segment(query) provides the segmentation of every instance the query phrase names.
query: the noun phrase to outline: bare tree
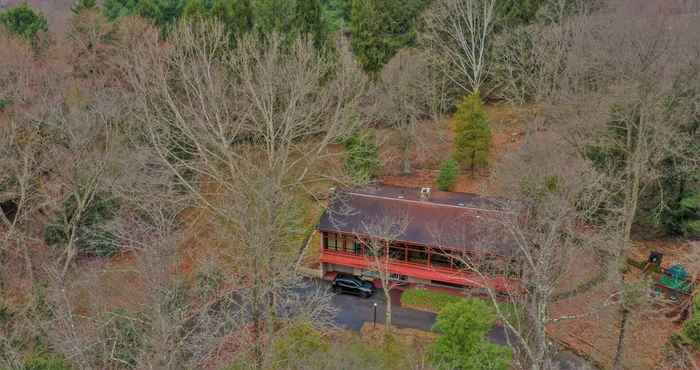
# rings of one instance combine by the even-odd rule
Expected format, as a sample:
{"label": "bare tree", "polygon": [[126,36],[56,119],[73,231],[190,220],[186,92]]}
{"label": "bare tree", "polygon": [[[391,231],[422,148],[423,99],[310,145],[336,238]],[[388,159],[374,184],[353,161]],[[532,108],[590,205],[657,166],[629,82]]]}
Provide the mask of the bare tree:
{"label": "bare tree", "polygon": [[433,50],[434,55],[438,55],[445,59],[445,72],[454,83],[468,93],[479,91],[490,72],[489,52],[491,47],[493,28],[495,20],[495,0],[438,0],[425,12],[423,20],[425,31],[422,36],[426,45]]}
{"label": "bare tree", "polygon": [[[615,235],[616,245],[608,251],[615,262],[612,268],[620,294],[620,334],[614,362],[615,370],[623,367],[625,339],[629,316],[635,304],[635,289],[631,289],[622,271],[631,244],[633,227],[639,214],[640,201],[647,192],[653,190],[661,177],[662,162],[670,156],[683,158],[693,138],[683,134],[681,127],[693,119],[697,92],[697,63],[690,62],[697,57],[696,33],[686,29],[681,17],[629,17],[629,8],[623,4],[608,15],[613,21],[601,16],[600,23],[590,32],[575,41],[566,70],[568,85],[562,88],[550,112],[555,112],[550,122],[558,122],[562,137],[583,155],[591,160],[601,173],[606,174],[606,187],[610,193],[610,198],[606,204],[609,227],[619,232]],[[584,49],[597,51],[588,56]],[[697,164],[697,157],[690,162]]]}
{"label": "bare tree", "polygon": [[399,145],[402,155],[402,174],[411,174],[411,154],[419,138],[417,134],[417,125],[420,118],[428,116],[430,108],[430,98],[425,89],[431,85],[428,79],[432,77],[430,71],[430,66],[425,54],[421,53],[414,49],[405,49],[398,52],[385,66],[381,72],[379,82],[369,94],[374,103],[370,116],[378,118],[385,124],[394,128],[398,131],[399,139]]}
{"label": "bare tree", "polygon": [[511,102],[518,104],[529,102],[547,102],[557,94],[562,83],[567,81],[562,75],[568,62],[576,62],[570,59],[570,53],[575,44],[572,40],[581,38],[593,29],[590,25],[594,22],[593,11],[595,2],[585,1],[553,0],[544,3],[541,13],[546,14],[541,22],[505,30],[496,36],[493,43],[494,84],[498,95]]}
{"label": "bare tree", "polygon": [[392,309],[391,298],[391,292],[398,284],[393,277],[394,273],[390,269],[391,261],[392,257],[391,252],[391,244],[397,240],[404,234],[410,221],[408,216],[402,215],[394,217],[379,217],[362,224],[362,235],[356,236],[361,242],[365,250],[364,255],[368,262],[368,270],[374,272],[377,276],[381,284],[386,306],[385,313],[385,333],[389,334],[391,330]]}
{"label": "bare tree", "polygon": [[282,320],[282,303],[286,294],[299,282],[293,267],[296,255],[291,243],[299,233],[294,203],[307,184],[322,180],[327,173],[316,165],[331,155],[325,148],[338,138],[350,133],[358,122],[352,119],[355,105],[363,91],[364,79],[354,63],[345,45],[340,45],[338,57],[332,60],[318,54],[308,40],[297,40],[288,48],[284,48],[280,37],[273,35],[263,45],[254,37],[241,38],[235,50],[228,49],[228,37],[221,24],[202,22],[191,25],[182,25],[172,33],[170,45],[162,46],[156,35],[143,41],[143,45],[124,54],[122,67],[135,94],[134,100],[140,111],[136,115],[157,154],[186,191],[192,194],[200,206],[213,215],[217,241],[235,269],[231,279],[246,288],[238,292],[250,325],[252,356],[257,367],[263,366],[265,349]]}

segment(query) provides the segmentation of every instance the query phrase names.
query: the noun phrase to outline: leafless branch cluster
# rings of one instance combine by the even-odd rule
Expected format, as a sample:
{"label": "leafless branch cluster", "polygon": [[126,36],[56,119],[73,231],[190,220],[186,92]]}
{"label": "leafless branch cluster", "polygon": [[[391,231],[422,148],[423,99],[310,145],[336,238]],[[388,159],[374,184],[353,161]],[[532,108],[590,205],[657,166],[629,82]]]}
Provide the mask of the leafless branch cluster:
{"label": "leafless branch cluster", "polygon": [[496,0],[441,0],[435,2],[424,15],[424,43],[433,50],[433,55],[443,58],[443,71],[451,80],[455,84],[467,92],[474,92],[479,90],[489,75],[491,67],[488,56],[496,16],[495,11]]}

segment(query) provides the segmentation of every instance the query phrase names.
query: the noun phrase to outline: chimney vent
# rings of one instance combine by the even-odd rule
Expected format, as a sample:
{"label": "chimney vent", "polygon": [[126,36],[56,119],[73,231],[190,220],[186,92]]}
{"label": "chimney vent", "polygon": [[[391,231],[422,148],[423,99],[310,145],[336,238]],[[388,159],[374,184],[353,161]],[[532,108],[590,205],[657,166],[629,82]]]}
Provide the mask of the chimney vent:
{"label": "chimney vent", "polygon": [[423,187],[422,189],[421,187],[420,196],[421,200],[428,200],[430,197],[431,192],[431,188],[427,187]]}

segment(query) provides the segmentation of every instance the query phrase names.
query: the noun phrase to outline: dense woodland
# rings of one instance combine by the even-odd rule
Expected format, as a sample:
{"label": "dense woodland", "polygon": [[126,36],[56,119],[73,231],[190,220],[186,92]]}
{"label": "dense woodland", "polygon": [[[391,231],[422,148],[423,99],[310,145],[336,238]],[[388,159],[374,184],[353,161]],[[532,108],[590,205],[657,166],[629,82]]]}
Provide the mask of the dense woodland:
{"label": "dense woodland", "polygon": [[[606,367],[632,370],[635,353],[626,348],[635,312],[658,306],[646,280],[629,279],[627,260],[638,241],[652,239],[684,243],[700,239],[700,1],[690,0],[184,0],[76,0],[65,32],[49,32],[51,17],[25,3],[0,10],[0,369],[27,369],[556,369],[553,358],[561,348],[548,339],[548,325],[572,318],[556,316],[551,309],[568,269],[581,253],[598,256],[605,271],[601,278],[613,289],[604,300],[589,302],[590,311],[613,307],[617,322],[608,329],[619,338]],[[445,307],[433,329],[442,335],[428,347],[418,349],[394,336],[388,323],[380,345],[345,335],[334,326],[331,293],[299,275],[300,253],[332,188],[373,183],[387,171],[380,152],[391,145],[402,177],[416,173],[414,152],[426,133],[448,120],[454,145],[434,171],[439,189],[452,190],[459,176],[487,176],[498,196],[518,200],[525,216],[506,226],[516,239],[520,257],[516,262],[525,291],[504,298],[489,290],[481,297]],[[694,368],[700,341],[700,300],[695,301],[685,322],[665,347],[664,368]],[[524,113],[519,148],[492,162],[492,128],[485,106],[519,107]],[[489,344],[483,338],[497,319],[508,331],[509,348]],[[464,268],[487,278],[492,272],[482,262],[464,258]],[[206,236],[198,253],[185,253]]]}

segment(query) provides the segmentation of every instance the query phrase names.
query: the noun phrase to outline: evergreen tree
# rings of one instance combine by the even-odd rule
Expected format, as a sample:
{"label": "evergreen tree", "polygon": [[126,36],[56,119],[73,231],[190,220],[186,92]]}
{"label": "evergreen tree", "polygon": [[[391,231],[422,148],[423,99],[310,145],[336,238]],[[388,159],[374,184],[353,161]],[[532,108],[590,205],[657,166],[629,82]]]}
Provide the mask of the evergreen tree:
{"label": "evergreen tree", "polygon": [[473,170],[478,167],[485,167],[488,163],[488,158],[491,140],[491,132],[489,123],[479,94],[478,92],[467,96],[459,106],[455,118],[455,159],[463,166]]}
{"label": "evergreen tree", "polygon": [[433,329],[442,334],[436,341],[431,350],[431,358],[434,365],[438,369],[491,370],[507,370],[510,364],[511,354],[509,349],[489,342],[486,338],[489,331],[495,323],[496,316],[489,304],[479,299],[470,299],[446,305],[439,313]]}
{"label": "evergreen tree", "polygon": [[71,11],[75,14],[77,14],[84,10],[96,9],[96,0],[76,0],[71,7]]}
{"label": "evergreen tree", "polygon": [[326,41],[328,30],[321,5],[320,0],[296,0],[295,18],[296,27],[301,34],[309,35],[313,38],[315,47],[318,49],[322,48]]}
{"label": "evergreen tree", "polygon": [[213,5],[211,1],[199,0],[187,0],[184,6],[182,13],[182,18],[190,21],[198,19],[205,19],[210,17]]}
{"label": "evergreen tree", "polygon": [[141,16],[152,20],[154,24],[162,28],[176,23],[182,14],[185,6],[185,0],[141,0],[138,5],[138,14]]}
{"label": "evergreen tree", "polygon": [[106,0],[103,4],[103,11],[106,17],[110,20],[114,20],[120,17],[133,15],[137,14],[138,4],[139,6],[139,0]]}
{"label": "evergreen tree", "polygon": [[426,4],[427,0],[352,0],[350,26],[352,34],[352,48],[359,62],[367,72],[374,73],[378,72],[395,54],[401,48],[411,46],[415,43],[415,18]]}
{"label": "evergreen tree", "polygon": [[48,23],[46,17],[40,12],[33,9],[24,2],[18,6],[12,7],[0,13],[0,24],[4,26],[10,33],[16,34],[30,41],[35,47],[39,32],[44,32],[48,31]]}
{"label": "evergreen tree", "polygon": [[459,171],[458,163],[452,158],[448,158],[441,166],[439,174],[437,179],[438,189],[444,191],[450,191],[456,182]]}
{"label": "evergreen tree", "polygon": [[535,21],[537,12],[546,0],[502,0],[497,2],[495,11],[499,19],[498,25],[502,26],[512,26],[524,24],[528,24]]}
{"label": "evergreen tree", "polygon": [[225,24],[227,30],[233,38],[235,38],[242,34],[249,32],[254,28],[254,18],[251,1],[249,0],[215,0],[212,9],[212,14]]}
{"label": "evergreen tree", "polygon": [[356,183],[366,183],[373,179],[379,169],[381,163],[379,159],[379,150],[372,135],[364,134],[356,134],[345,141],[344,145],[346,150],[345,169]]}
{"label": "evergreen tree", "polygon": [[273,33],[278,33],[288,41],[294,40],[298,35],[295,28],[296,8],[296,0],[253,0],[254,30],[261,35],[267,35]]}
{"label": "evergreen tree", "polygon": [[321,3],[327,28],[329,32],[333,32],[344,29],[350,20],[352,0],[322,0]]}

